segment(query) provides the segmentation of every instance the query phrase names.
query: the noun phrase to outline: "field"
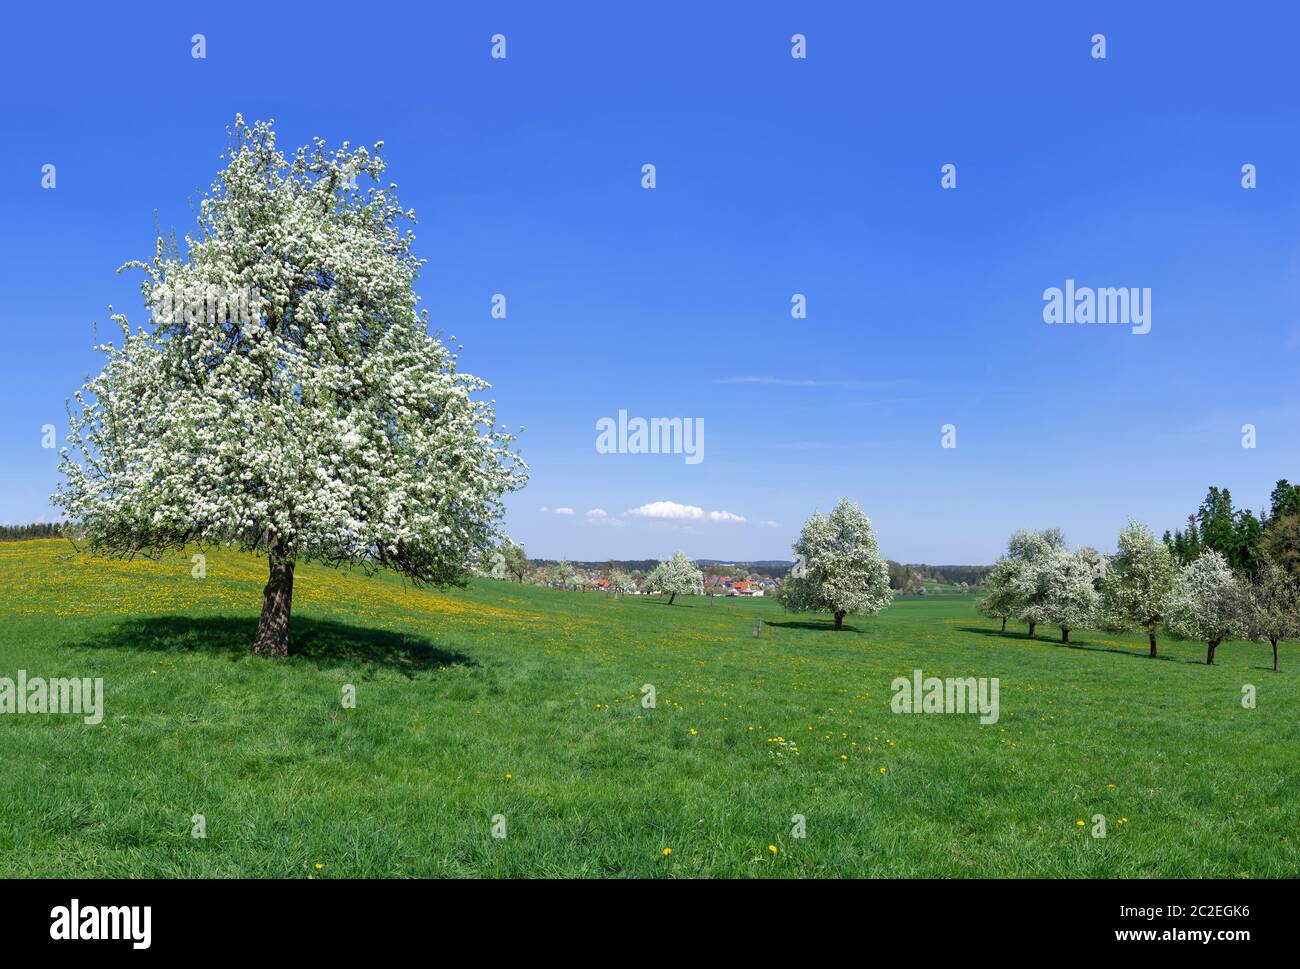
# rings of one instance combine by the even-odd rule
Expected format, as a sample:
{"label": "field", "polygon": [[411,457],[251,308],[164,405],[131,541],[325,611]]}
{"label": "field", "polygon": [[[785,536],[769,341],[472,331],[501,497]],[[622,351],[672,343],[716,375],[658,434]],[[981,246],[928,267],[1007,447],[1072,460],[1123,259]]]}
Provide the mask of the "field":
{"label": "field", "polygon": [[[838,635],[827,617],[788,616],[770,599],[616,598],[483,581],[447,593],[412,589],[395,579],[300,565],[294,593],[293,658],[279,664],[248,656],[266,573],[262,560],[231,552],[208,552],[206,579],[192,579],[190,554],[123,564],[79,554],[65,540],[0,544],[0,675],[103,677],[106,714],[97,727],[71,715],[0,715],[0,876],[178,877],[539,876],[1293,876],[1300,870],[1300,653],[1284,644],[1281,673],[1273,674],[1268,646],[1224,643],[1213,667],[1204,667],[1204,645],[1161,639],[1162,659],[1148,660],[1144,637],[1075,630],[1068,648],[1047,628],[1036,641],[977,616],[969,598],[902,598],[876,618],[850,617]],[[971,715],[897,715],[890,710],[890,681],[919,667],[928,675],[1000,678],[1000,721],[984,727]],[[1257,686],[1257,708],[1242,708],[1243,684]],[[1091,837],[1093,815],[1106,816],[1107,838]],[[642,707],[642,684],[654,684],[656,708]],[[806,818],[806,838],[791,837],[793,815]],[[206,838],[191,837],[193,815],[205,817]],[[504,815],[507,837],[492,838],[493,816]],[[340,703],[347,684],[356,687],[355,710]]]}

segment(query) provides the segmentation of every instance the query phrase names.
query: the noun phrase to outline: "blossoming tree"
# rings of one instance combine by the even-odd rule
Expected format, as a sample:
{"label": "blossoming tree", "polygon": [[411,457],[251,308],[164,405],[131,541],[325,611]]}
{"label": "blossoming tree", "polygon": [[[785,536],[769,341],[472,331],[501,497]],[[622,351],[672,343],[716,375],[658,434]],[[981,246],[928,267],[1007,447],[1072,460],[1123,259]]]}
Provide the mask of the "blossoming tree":
{"label": "blossoming tree", "polygon": [[677,550],[670,560],[659,562],[649,574],[646,580],[647,590],[669,595],[669,605],[673,604],[676,594],[691,595],[702,595],[704,578],[702,571],[681,552]]}
{"label": "blossoming tree", "polygon": [[1180,570],[1173,587],[1162,605],[1166,627],[1176,635],[1189,639],[1198,639],[1207,643],[1207,665],[1213,665],[1216,648],[1223,640],[1236,634],[1241,624],[1239,588],[1225,557],[1217,551],[1206,548],[1198,557]]}
{"label": "blossoming tree", "polygon": [[1176,564],[1168,548],[1143,524],[1130,520],[1118,537],[1116,554],[1110,559],[1110,566],[1102,582],[1103,611],[1109,623],[1119,628],[1137,628],[1147,633],[1151,658],[1157,656],[1157,630],[1163,620],[1162,605],[1174,586],[1176,575]]}
{"label": "blossoming tree", "polygon": [[833,616],[836,630],[842,630],[844,617],[851,614],[876,614],[892,601],[888,567],[881,554],[870,520],[854,503],[843,497],[828,517],[817,513],[808,519],[792,548],[796,565],[783,586],[782,601],[791,612],[812,611],[829,612]]}
{"label": "blossoming tree", "polygon": [[155,311],[152,328],[132,331],[124,315],[113,315],[122,332],[121,346],[104,345],[105,369],[77,393],[56,501],[81,526],[92,551],[123,557],[195,544],[229,544],[267,554],[270,572],[252,651],[271,657],[287,655],[294,569],[301,560],[389,568],[419,583],[463,583],[470,560],[494,540],[504,494],[525,484],[527,469],[510,446],[515,437],[497,428],[492,403],[475,397],[489,385],[457,370],[455,357],[429,330],[412,287],[423,261],[413,254],[412,212],[401,209],[393,187],[358,189],[358,175],[378,181],[385,169],[380,148],[328,148],[319,138],[287,159],[277,148],[272,122],[247,125],[237,116],[222,170],[198,208],[198,232],[186,237],[186,253],[159,238],[152,261],[126,264],[143,271],[142,294]]}
{"label": "blossoming tree", "polygon": [[1020,616],[1034,628],[1040,623],[1056,625],[1061,629],[1061,644],[1069,644],[1070,629],[1088,625],[1097,617],[1099,598],[1095,585],[1098,573],[1096,565],[1084,550],[1072,552],[1054,544],[1032,559],[1018,578],[1013,594],[1021,604]]}

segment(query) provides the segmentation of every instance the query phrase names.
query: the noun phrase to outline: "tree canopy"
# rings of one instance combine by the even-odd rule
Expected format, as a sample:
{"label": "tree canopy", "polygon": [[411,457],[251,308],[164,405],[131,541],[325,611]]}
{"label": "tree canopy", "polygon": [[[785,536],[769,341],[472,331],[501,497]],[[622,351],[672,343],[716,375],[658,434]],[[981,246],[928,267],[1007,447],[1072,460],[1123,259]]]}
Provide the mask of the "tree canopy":
{"label": "tree canopy", "polygon": [[790,611],[817,611],[832,613],[837,631],[842,628],[845,615],[878,614],[892,599],[888,568],[881,555],[871,522],[858,506],[843,497],[828,517],[816,512],[807,520],[792,548],[797,565],[783,588],[783,600]]}

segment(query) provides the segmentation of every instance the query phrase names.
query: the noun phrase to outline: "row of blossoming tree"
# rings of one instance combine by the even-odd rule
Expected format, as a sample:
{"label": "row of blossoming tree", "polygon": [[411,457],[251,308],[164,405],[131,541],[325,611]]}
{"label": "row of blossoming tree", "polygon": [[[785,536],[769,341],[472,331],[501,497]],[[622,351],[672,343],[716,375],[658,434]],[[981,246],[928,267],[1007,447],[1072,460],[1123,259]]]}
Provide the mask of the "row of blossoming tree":
{"label": "row of blossoming tree", "polygon": [[1216,648],[1225,640],[1236,639],[1271,643],[1275,671],[1278,667],[1278,642],[1300,636],[1300,583],[1279,563],[1266,556],[1249,572],[1234,572],[1222,552],[1207,548],[1180,568],[1169,547],[1142,524],[1131,520],[1118,536],[1116,554],[1106,557],[1089,548],[1068,549],[1060,530],[1017,531],[985,581],[986,593],[976,606],[983,615],[1001,620],[1003,632],[1009,619],[1025,623],[1032,638],[1040,624],[1060,627],[1062,643],[1069,643],[1070,630],[1083,627],[1144,632],[1148,638],[1150,656],[1157,656],[1157,637],[1161,629],[1181,639],[1201,640],[1207,644],[1207,664],[1213,665]]}

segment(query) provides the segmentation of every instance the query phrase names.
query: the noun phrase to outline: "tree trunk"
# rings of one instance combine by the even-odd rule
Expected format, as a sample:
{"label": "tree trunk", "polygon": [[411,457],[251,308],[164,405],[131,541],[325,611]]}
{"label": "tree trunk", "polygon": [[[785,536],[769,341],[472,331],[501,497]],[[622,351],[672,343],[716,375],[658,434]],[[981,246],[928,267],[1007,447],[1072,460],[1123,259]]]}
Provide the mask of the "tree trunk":
{"label": "tree trunk", "polygon": [[1006,629],[1007,617],[1002,617],[1001,630],[1004,634]]}
{"label": "tree trunk", "polygon": [[1036,623],[1032,621],[1029,625],[1029,629],[1028,634],[1030,638],[1035,637]]}
{"label": "tree trunk", "polygon": [[1220,641],[1215,640],[1207,641],[1207,665],[1213,665],[1215,651]]}
{"label": "tree trunk", "polygon": [[1154,659],[1157,655],[1157,640],[1155,632],[1148,631],[1149,645],[1149,657]]}
{"label": "tree trunk", "polygon": [[1061,627],[1061,644],[1069,644],[1069,633],[1070,631],[1068,627]]}
{"label": "tree trunk", "polygon": [[843,622],[845,615],[845,611],[838,611],[834,613],[834,623],[835,621],[834,629],[837,631],[841,631],[843,627]]}
{"label": "tree trunk", "polygon": [[295,562],[277,549],[270,553],[269,579],[264,591],[264,602],[256,635],[252,648],[252,653],[270,658],[282,658],[288,655],[292,591]]}
{"label": "tree trunk", "polygon": [[669,603],[667,604],[672,605],[675,599],[675,597],[676,593],[672,593],[670,596]]}
{"label": "tree trunk", "polygon": [[1279,670],[1278,657],[1278,639],[1273,637],[1270,641],[1272,647],[1274,663],[1273,664],[1273,671],[1276,672]]}

